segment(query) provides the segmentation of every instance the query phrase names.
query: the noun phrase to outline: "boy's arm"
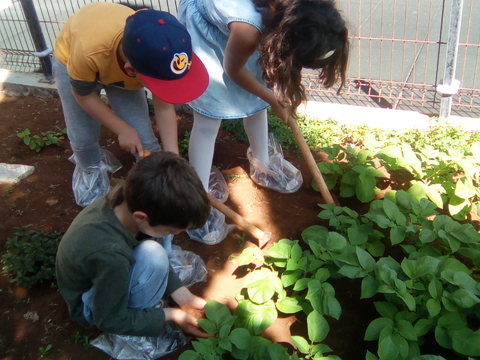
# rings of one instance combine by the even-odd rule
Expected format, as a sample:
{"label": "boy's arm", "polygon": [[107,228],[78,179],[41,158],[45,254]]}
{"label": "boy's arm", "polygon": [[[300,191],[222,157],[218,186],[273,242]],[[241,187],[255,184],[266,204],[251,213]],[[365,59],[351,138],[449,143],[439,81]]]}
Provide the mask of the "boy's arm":
{"label": "boy's arm", "polygon": [[178,155],[179,153],[178,142],[178,138],[177,119],[175,109],[173,104],[166,103],[152,94],[152,98],[155,112],[155,118],[157,126],[159,130],[163,150],[172,152]]}
{"label": "boy's arm", "polygon": [[96,93],[91,93],[85,96],[79,95],[72,91],[73,95],[80,106],[90,115],[117,135],[120,147],[124,150],[133,154],[138,153],[140,157],[143,157],[143,147],[139,136],[136,130],[112,112]]}

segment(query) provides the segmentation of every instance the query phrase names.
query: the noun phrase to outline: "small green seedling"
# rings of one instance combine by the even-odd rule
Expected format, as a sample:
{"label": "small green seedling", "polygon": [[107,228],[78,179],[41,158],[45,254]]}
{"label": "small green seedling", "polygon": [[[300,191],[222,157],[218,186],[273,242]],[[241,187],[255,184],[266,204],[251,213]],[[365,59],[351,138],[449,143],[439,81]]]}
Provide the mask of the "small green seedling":
{"label": "small green seedling", "polygon": [[52,346],[53,345],[49,344],[45,347],[40,347],[39,350],[40,355],[43,356],[47,355],[52,348]]}

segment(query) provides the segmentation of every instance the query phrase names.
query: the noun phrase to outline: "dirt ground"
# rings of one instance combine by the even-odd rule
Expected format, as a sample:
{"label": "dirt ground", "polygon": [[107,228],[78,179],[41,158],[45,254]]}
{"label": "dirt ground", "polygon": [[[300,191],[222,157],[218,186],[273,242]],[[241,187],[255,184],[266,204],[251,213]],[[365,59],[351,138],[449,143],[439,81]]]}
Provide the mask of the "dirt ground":
{"label": "dirt ground", "polygon": [[[27,147],[16,133],[27,128],[34,134],[51,130],[57,125],[64,128],[61,104],[57,98],[37,98],[32,95],[16,98],[0,94],[0,162],[33,165],[36,169],[31,176],[14,185],[0,184],[0,256],[6,252],[5,241],[12,236],[16,227],[31,224],[32,229],[45,232],[59,231],[64,232],[81,208],[75,204],[71,189],[71,177],[75,166],[67,159],[72,153],[68,140],[63,140],[60,146],[47,146],[39,154]],[[0,281],[0,360],[30,360],[39,358],[61,360],[105,360],[111,358],[96,348],[85,349],[80,342],[75,342],[72,336],[77,333],[92,340],[101,334],[95,327],[86,327],[71,321],[65,304],[58,290],[49,283],[26,289],[12,283],[2,274]],[[217,140],[214,163],[226,178],[231,195],[225,204],[261,229],[272,233],[272,242],[283,238],[298,239],[305,228],[313,224],[326,225],[317,217],[323,198],[309,186],[312,179],[305,162],[293,153],[285,152],[285,157],[300,169],[304,177],[304,184],[299,191],[292,195],[281,194],[256,186],[248,176],[247,144],[233,141],[230,134],[221,129]],[[222,243],[210,246],[191,241],[186,234],[177,235],[173,243],[197,254],[204,260],[208,273],[206,282],[192,286],[192,291],[199,296],[226,304],[232,309],[237,305],[234,296],[242,288],[242,278],[235,276],[236,265],[231,256],[237,254],[246,246],[255,246],[256,240],[236,228]],[[360,300],[360,281],[345,280],[332,282],[343,310],[340,320],[330,320],[331,331],[325,342],[344,360],[364,359],[367,349],[376,353],[376,343],[363,341],[366,326],[378,316],[371,301]],[[104,128],[100,144],[112,152],[123,164],[123,168],[114,174],[113,178],[123,178],[131,167],[134,159],[132,155],[125,153],[118,147],[116,137]],[[279,320],[264,333],[267,338],[288,344],[290,333],[298,333],[303,327],[291,316]],[[182,140],[184,132],[192,128],[192,119],[188,113],[179,113],[179,136]],[[433,345],[429,353],[441,355],[450,360],[461,358]],[[361,210],[361,204],[340,199],[342,205]],[[175,360],[186,348],[192,348],[189,344],[182,349],[162,359]],[[38,348],[52,344],[49,354],[42,357]],[[323,160],[321,154],[315,154],[317,161]],[[426,344],[435,344],[433,339]]]}

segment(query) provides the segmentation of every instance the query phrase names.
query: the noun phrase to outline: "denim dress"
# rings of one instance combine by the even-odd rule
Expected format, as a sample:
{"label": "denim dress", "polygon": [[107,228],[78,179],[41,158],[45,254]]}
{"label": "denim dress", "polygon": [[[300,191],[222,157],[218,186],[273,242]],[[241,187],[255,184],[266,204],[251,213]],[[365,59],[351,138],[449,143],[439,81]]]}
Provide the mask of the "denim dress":
{"label": "denim dress", "polygon": [[[258,97],[246,91],[232,81],[225,73],[223,67],[223,61],[227,42],[230,34],[229,23],[236,21],[248,23],[262,31],[262,23],[261,14],[257,12],[251,0],[181,0],[178,11],[178,19],[186,27],[192,38],[193,51],[199,56],[209,72],[210,83],[205,93],[189,104],[194,110],[208,117],[224,119],[235,119],[249,116],[268,108],[269,104]],[[255,52],[249,59],[245,66],[263,85],[262,70],[258,62],[259,53]]]}

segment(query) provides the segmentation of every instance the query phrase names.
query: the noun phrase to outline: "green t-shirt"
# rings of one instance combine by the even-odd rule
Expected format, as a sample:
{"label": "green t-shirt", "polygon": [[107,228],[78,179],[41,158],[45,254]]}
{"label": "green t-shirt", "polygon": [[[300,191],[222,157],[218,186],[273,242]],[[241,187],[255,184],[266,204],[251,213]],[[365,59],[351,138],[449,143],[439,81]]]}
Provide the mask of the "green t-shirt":
{"label": "green t-shirt", "polygon": [[[56,268],[58,287],[67,304],[72,319],[84,324],[88,324],[83,315],[83,304],[81,300],[82,294],[87,291],[95,284],[96,288],[93,301],[93,316],[97,327],[102,331],[117,334],[140,336],[160,336],[166,318],[163,309],[159,308],[142,309],[142,310],[128,308],[128,290],[130,279],[130,270],[135,261],[132,248],[140,243],[128,232],[102,197],[81,211],[72,223],[60,242],[57,253]],[[183,285],[180,280],[170,266],[168,284],[164,297],[168,297],[171,293]]]}

